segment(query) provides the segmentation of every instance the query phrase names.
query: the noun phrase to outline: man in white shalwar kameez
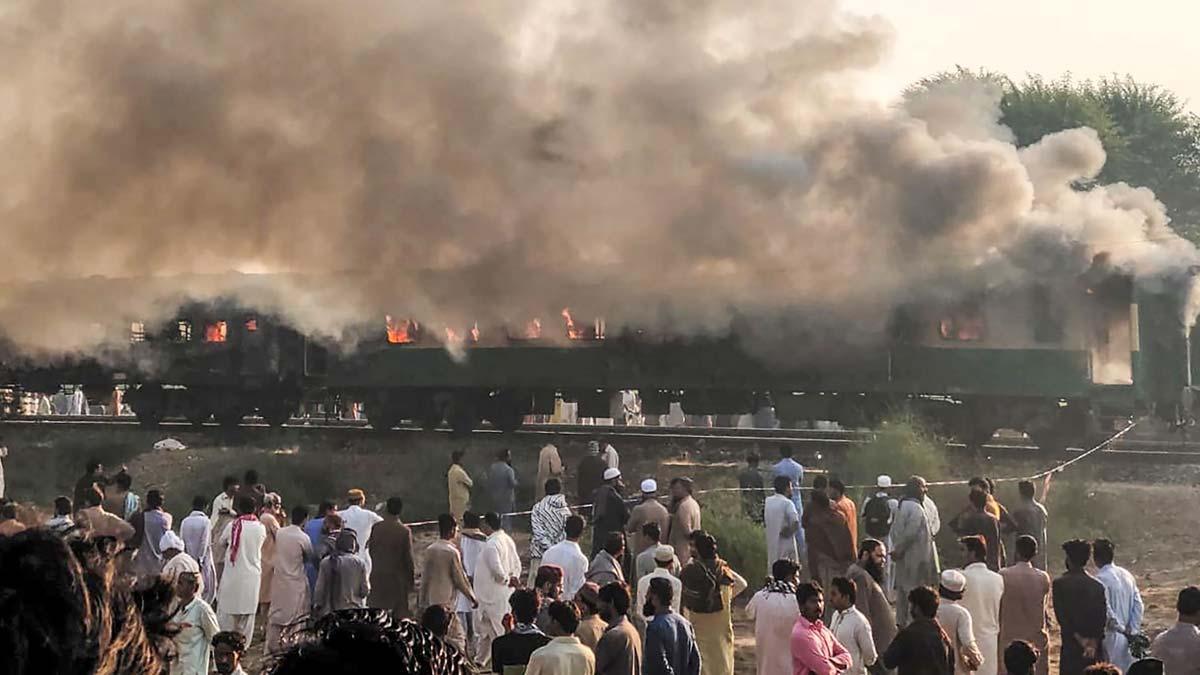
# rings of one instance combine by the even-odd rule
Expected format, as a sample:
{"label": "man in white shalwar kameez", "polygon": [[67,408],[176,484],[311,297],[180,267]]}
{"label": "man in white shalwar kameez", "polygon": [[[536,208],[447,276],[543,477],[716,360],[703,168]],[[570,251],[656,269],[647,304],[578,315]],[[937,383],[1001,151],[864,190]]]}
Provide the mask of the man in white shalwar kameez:
{"label": "man in white shalwar kameez", "polygon": [[383,520],[382,516],[372,511],[362,508],[366,500],[365,492],[360,489],[350,489],[347,495],[348,507],[344,510],[337,512],[343,519],[344,528],[354,530],[360,543],[359,550],[355,555],[365,562],[368,579],[371,571],[371,561],[368,548],[365,543],[369,541],[371,532],[375,525]]}
{"label": "man in white shalwar kameez", "polygon": [[274,570],[269,591],[270,604],[267,615],[266,648],[268,654],[277,654],[283,651],[283,638],[289,630],[300,627],[310,612],[311,598],[305,564],[315,559],[310,538],[302,529],[309,515],[305,506],[296,506],[291,511],[291,524],[280,529],[275,536]]}
{"label": "man in white shalwar kameez", "polygon": [[262,574],[262,549],[267,537],[266,527],[253,515],[255,504],[253,498],[243,495],[236,498],[234,507],[239,516],[228,525],[219,538],[220,548],[226,551],[224,565],[217,596],[217,608],[218,622],[222,631],[237,631],[245,637],[247,648],[251,645],[259,599]]}
{"label": "man in white shalwar kameez", "polygon": [[522,568],[521,559],[512,538],[501,528],[500,516],[492,511],[484,516],[483,531],[488,537],[476,565],[473,588],[479,604],[475,617],[476,645],[476,660],[486,669],[490,669],[491,645],[494,639],[504,634],[503,618],[509,611],[508,599],[513,591],[519,584]]}
{"label": "man in white shalwar kameez", "polygon": [[757,675],[787,675],[792,672],[791,647],[791,637],[793,628],[799,615],[799,606],[795,597],[798,566],[793,561],[783,560],[774,562],[772,569],[772,578],[765,587],[753,595],[746,608],[747,615],[754,623],[755,650],[757,655]]}
{"label": "man in white shalwar kameez", "polygon": [[970,613],[975,641],[983,657],[983,662],[976,671],[977,675],[997,675],[1002,651],[999,641],[1000,625],[1000,605],[1004,590],[1004,580],[1001,575],[990,570],[987,565],[988,554],[986,540],[980,535],[964,537],[960,540],[968,563],[962,571],[966,585],[960,605]]}
{"label": "man in white shalwar kameez", "polygon": [[1126,673],[1134,660],[1129,648],[1128,636],[1139,634],[1144,610],[1142,599],[1134,577],[1125,569],[1113,563],[1115,546],[1109,539],[1098,539],[1093,544],[1093,557],[1098,571],[1094,577],[1104,585],[1107,604],[1108,617],[1104,639],[1104,651],[1107,659]]}
{"label": "man in white shalwar kameez", "polygon": [[[472,586],[480,554],[486,544],[487,538],[479,529],[480,518],[478,514],[468,511],[464,515],[458,542],[464,572]],[[468,656],[472,656],[475,634],[475,608],[472,600],[460,592],[456,594],[455,609],[467,640]]]}
{"label": "man in white shalwar kameez", "polygon": [[790,478],[781,475],[774,478],[774,494],[764,501],[764,523],[767,548],[767,564],[771,569],[775,561],[783,559],[798,562],[799,558],[795,535],[800,526],[800,518],[792,499],[792,486]]}
{"label": "man in white shalwar kameez", "polygon": [[184,543],[184,551],[199,564],[201,572],[201,597],[210,605],[216,597],[217,583],[212,548],[212,520],[203,512],[208,500],[199,496],[193,500],[192,512],[180,522],[180,536]]}
{"label": "man in white shalwar kameez", "polygon": [[940,572],[939,562],[932,529],[924,502],[927,487],[923,478],[914,475],[906,485],[904,498],[900,501],[891,530],[893,543],[894,583],[896,594],[896,617],[898,627],[906,626],[911,619],[907,598],[909,592],[915,588],[932,585],[937,582]]}

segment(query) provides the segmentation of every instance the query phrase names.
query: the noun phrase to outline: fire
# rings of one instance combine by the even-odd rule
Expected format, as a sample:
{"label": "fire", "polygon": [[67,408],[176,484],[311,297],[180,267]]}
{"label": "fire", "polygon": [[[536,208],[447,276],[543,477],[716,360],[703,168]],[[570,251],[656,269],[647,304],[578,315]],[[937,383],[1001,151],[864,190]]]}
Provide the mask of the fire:
{"label": "fire", "polygon": [[445,329],[446,341],[449,343],[456,343],[461,341],[456,331],[451,328],[447,326]]}
{"label": "fire", "polygon": [[542,326],[539,319],[535,318],[526,324],[524,335],[525,339],[537,339],[541,338],[542,332]]}
{"label": "fire", "polygon": [[566,331],[568,339],[575,340],[583,339],[583,333],[577,328],[569,309],[570,308],[564,308],[561,313],[566,323]]}
{"label": "fire", "polygon": [[395,318],[390,315],[386,315],[385,320],[387,335],[387,341],[391,344],[407,344],[415,341],[415,333],[417,329],[417,323],[408,319],[400,320]]}
{"label": "fire", "polygon": [[472,342],[479,342],[481,334],[477,322],[475,322],[470,332]]}
{"label": "fire", "polygon": [[224,321],[216,321],[205,324],[204,341],[208,343],[222,343],[227,341],[227,323]]}

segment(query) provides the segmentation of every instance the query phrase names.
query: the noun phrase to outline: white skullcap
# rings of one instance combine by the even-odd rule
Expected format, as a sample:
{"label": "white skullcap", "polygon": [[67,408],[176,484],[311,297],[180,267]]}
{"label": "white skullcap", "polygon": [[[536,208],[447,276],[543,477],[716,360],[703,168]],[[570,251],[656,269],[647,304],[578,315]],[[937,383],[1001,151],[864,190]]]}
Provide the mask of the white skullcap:
{"label": "white skullcap", "polygon": [[609,468],[604,471],[603,476],[604,481],[612,480],[621,476],[620,470],[616,468]]}
{"label": "white skullcap", "polygon": [[877,479],[877,487],[887,489],[892,487],[892,479],[887,475],[880,475]]}
{"label": "white skullcap", "polygon": [[658,488],[657,483],[654,479],[647,479],[642,481],[640,487],[642,492],[648,494],[656,493]]}
{"label": "white skullcap", "polygon": [[181,551],[185,551],[185,546],[180,536],[168,529],[159,540],[159,552],[174,549]]}
{"label": "white skullcap", "polygon": [[952,592],[961,593],[965,590],[967,583],[966,577],[958,570],[950,569],[944,571],[941,575],[940,582],[941,586]]}

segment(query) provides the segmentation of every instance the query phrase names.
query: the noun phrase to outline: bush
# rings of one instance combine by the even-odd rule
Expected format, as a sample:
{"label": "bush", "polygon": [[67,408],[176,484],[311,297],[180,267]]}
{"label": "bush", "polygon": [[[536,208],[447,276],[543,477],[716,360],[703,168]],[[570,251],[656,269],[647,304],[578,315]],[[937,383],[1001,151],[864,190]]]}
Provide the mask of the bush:
{"label": "bush", "polygon": [[751,591],[761,588],[769,570],[764,527],[746,517],[740,494],[731,492],[717,492],[701,496],[702,516],[702,528],[716,538],[720,556],[750,584]]}
{"label": "bush", "polygon": [[856,444],[847,452],[843,468],[844,479],[848,484],[873,485],[880,474],[888,474],[892,479],[895,486],[903,485],[911,475],[920,475],[934,481],[947,474],[947,451],[943,442],[919,419],[908,413],[898,413],[885,419],[870,438]]}

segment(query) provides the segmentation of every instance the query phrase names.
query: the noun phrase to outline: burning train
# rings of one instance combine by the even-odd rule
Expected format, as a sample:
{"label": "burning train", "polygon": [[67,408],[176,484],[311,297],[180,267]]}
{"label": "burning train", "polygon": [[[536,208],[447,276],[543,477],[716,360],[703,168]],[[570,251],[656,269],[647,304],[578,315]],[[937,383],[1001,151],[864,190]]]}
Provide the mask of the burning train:
{"label": "burning train", "polygon": [[[619,390],[637,389],[647,415],[664,414],[675,400],[690,414],[742,414],[770,404],[785,423],[827,419],[849,426],[869,425],[897,405],[907,405],[968,445],[983,443],[1000,427],[1025,431],[1043,449],[1084,443],[1120,419],[1149,414],[1174,422],[1192,420],[1193,346],[1183,308],[1191,279],[1149,282],[1095,268],[1072,283],[966,293],[951,301],[912,303],[893,309],[883,343],[854,349],[852,358],[799,360],[792,366],[759,356],[735,333],[721,337],[656,336],[627,328],[610,331],[603,319],[585,321],[570,312],[502,327],[472,325],[449,329],[390,314],[371,324],[352,351],[295,328],[277,316],[248,310],[234,302],[184,303],[168,322],[132,324],[128,343],[85,358],[36,362],[12,356],[0,361],[0,386],[49,393],[66,383],[80,383],[99,398],[119,386],[141,423],[151,427],[168,418],[236,425],[247,415],[258,415],[273,425],[283,424],[306,400],[362,401],[371,426],[385,431],[409,419],[430,429],[446,423],[461,431],[486,422],[504,431],[519,428],[527,415],[551,413],[556,398],[578,402],[580,416],[608,417],[610,395]],[[801,335],[796,337],[795,350],[806,349]]]}

